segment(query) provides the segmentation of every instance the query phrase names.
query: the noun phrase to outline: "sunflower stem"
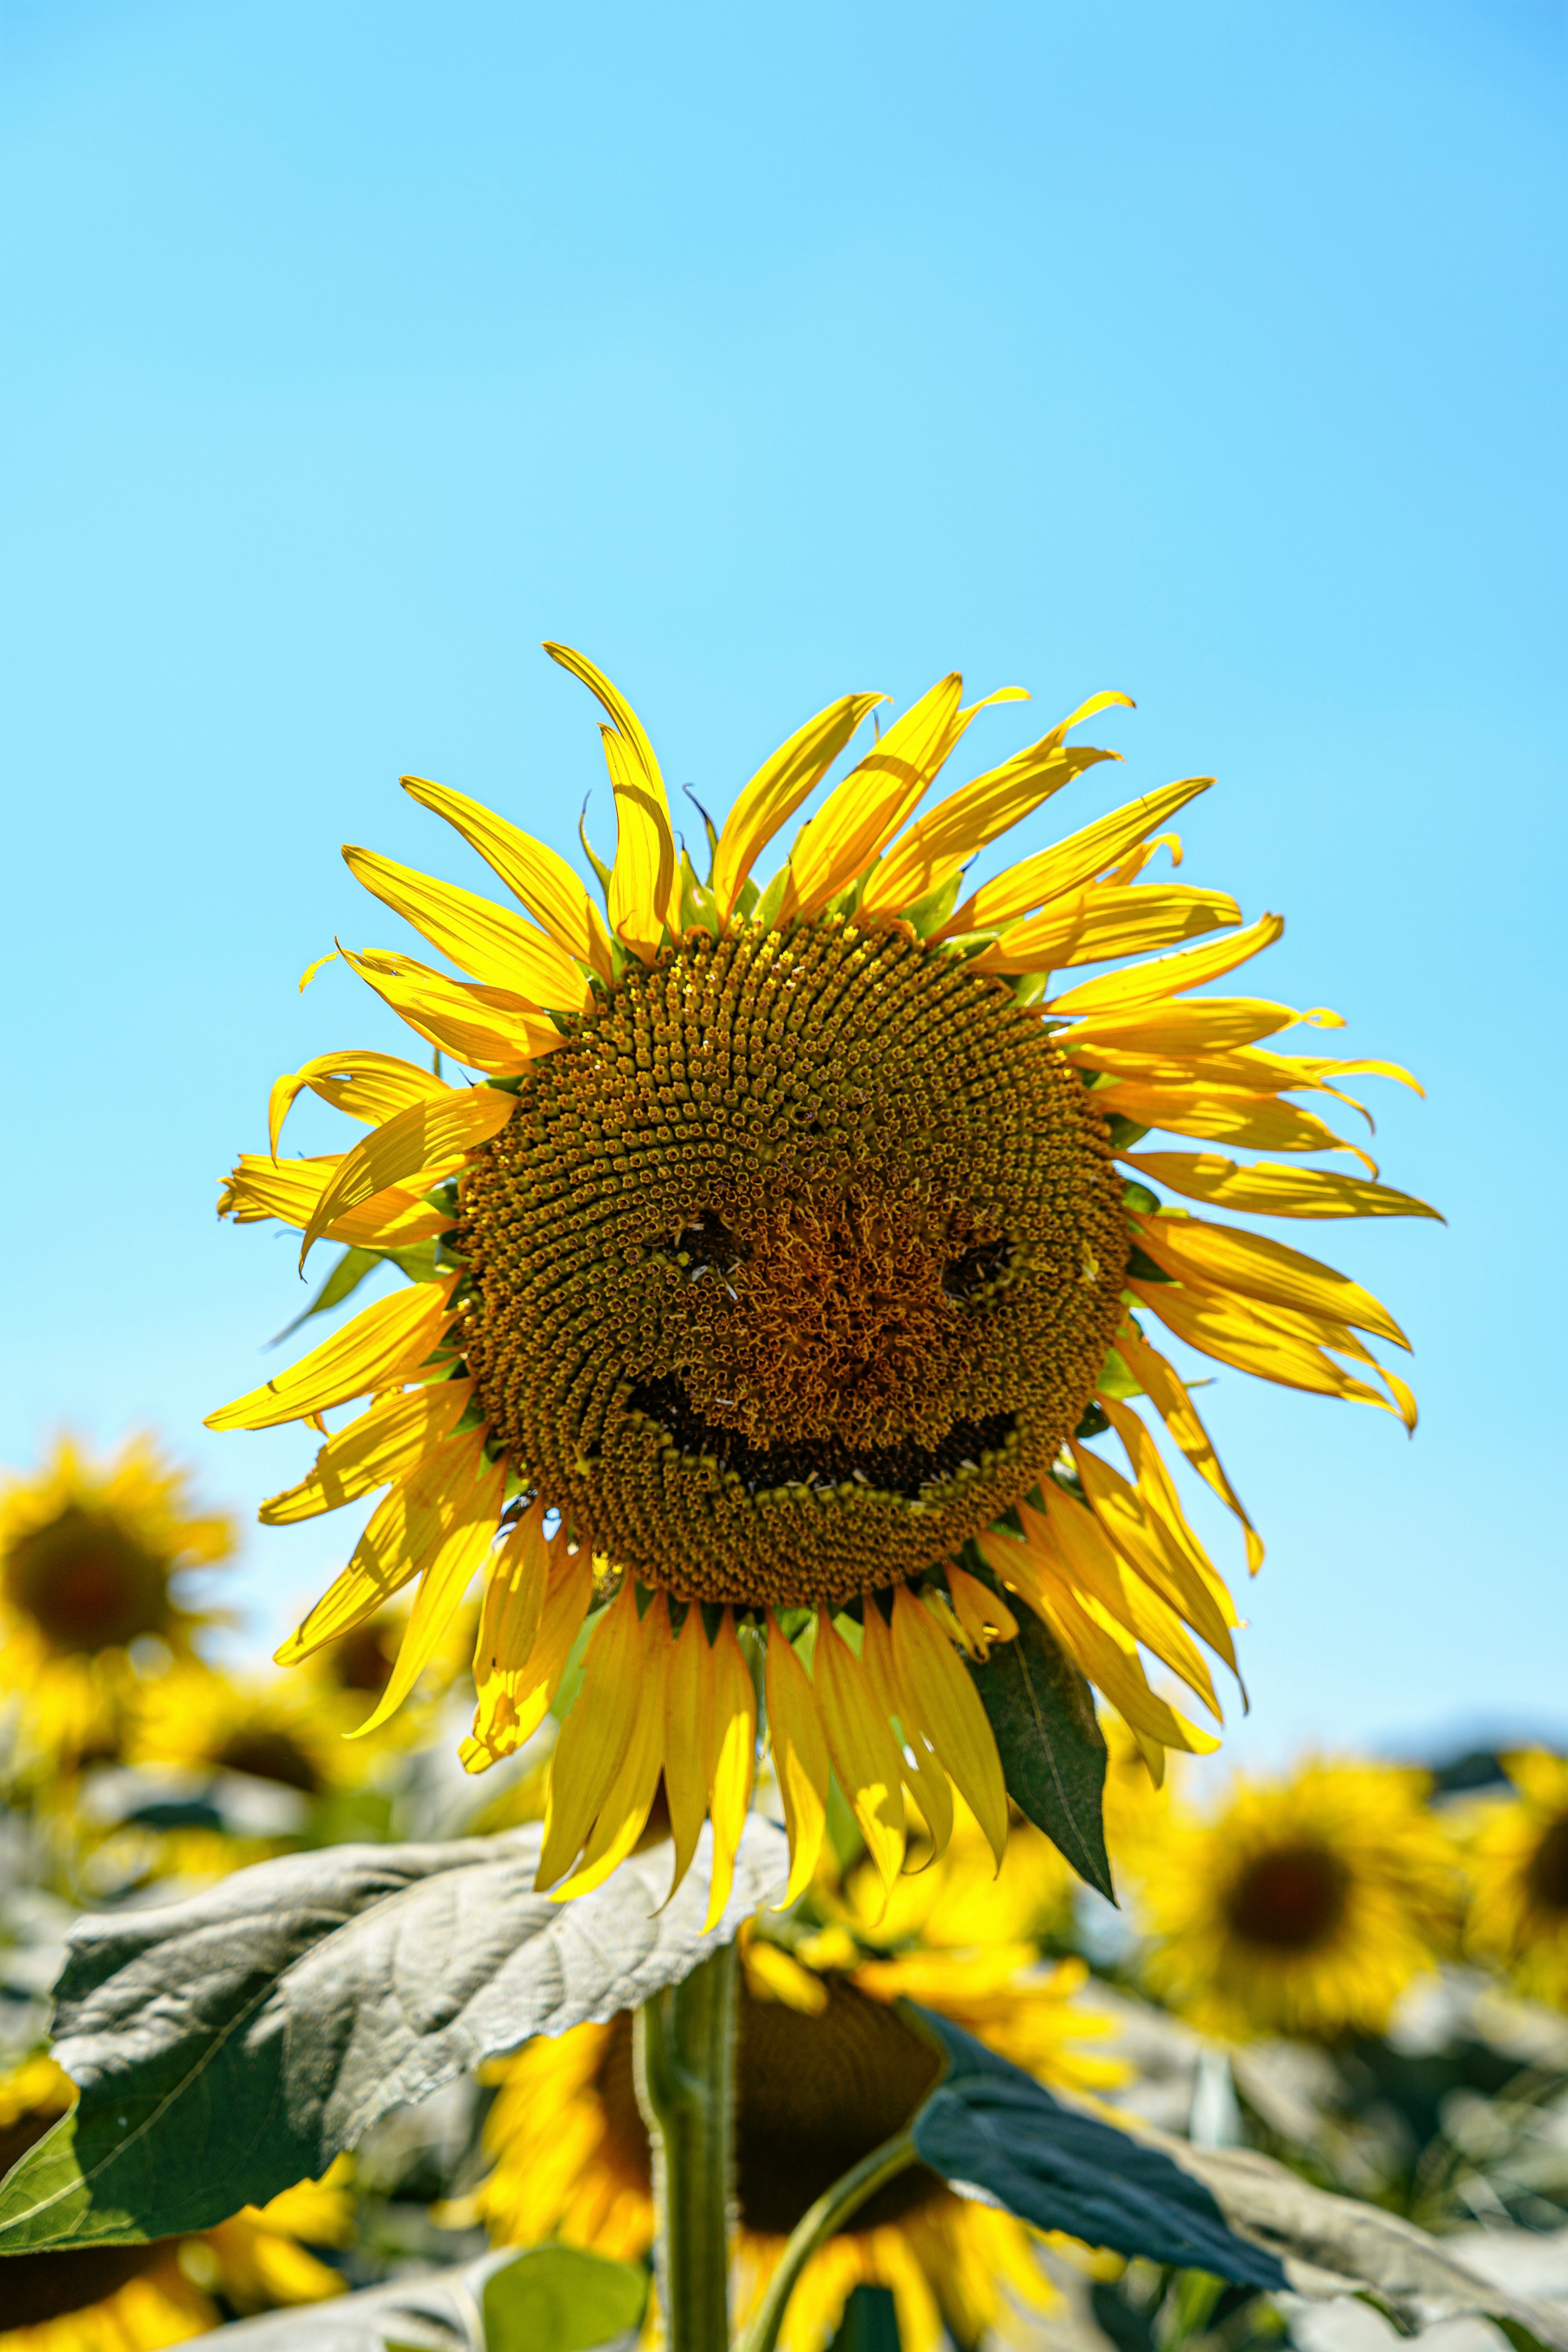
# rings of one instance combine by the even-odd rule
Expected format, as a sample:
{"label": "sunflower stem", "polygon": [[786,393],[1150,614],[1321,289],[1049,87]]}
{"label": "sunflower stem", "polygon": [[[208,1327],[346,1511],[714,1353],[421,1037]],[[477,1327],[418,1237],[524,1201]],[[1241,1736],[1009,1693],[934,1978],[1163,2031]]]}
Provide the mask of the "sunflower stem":
{"label": "sunflower stem", "polygon": [[652,2142],[658,2231],[656,2263],[668,2352],[718,2352],[729,2343],[728,2271],[732,2171],[737,1953],[733,1941],[718,1949],[680,1983],[666,1989],[642,2004],[637,2015],[634,2045],[637,2094]]}
{"label": "sunflower stem", "polygon": [[918,2160],[911,2129],[907,2126],[868,2154],[810,2207],[789,2239],[762,2303],[737,2346],[736,2352],[774,2352],[790,2295],[815,2252],[882,2186]]}

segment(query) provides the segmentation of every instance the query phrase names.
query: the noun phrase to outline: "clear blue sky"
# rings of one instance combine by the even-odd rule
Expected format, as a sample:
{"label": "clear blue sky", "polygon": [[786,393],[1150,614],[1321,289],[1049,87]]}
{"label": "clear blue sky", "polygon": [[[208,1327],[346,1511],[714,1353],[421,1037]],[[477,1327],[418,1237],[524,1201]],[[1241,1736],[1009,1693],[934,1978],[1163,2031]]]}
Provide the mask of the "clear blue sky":
{"label": "clear blue sky", "polygon": [[[1035,690],[1034,709],[994,713],[971,764],[985,764],[1101,686],[1138,698],[1105,731],[1129,760],[1078,786],[1070,824],[1175,774],[1221,777],[1187,824],[1188,874],[1290,919],[1259,984],[1351,1018],[1347,1046],[1415,1065],[1430,1100],[1374,1089],[1384,1175],[1442,1203],[1451,1223],[1325,1230],[1329,1251],[1389,1298],[1415,1338],[1423,1429],[1226,1377],[1205,1395],[1224,1454],[1271,1541],[1246,1649],[1256,1708],[1235,1752],[1281,1756],[1310,1738],[1412,1746],[1478,1725],[1568,1727],[1562,1477],[1563,393],[1562,9],[1525,0],[832,5],[428,5],[2,0],[0,14],[5,844],[7,1349],[0,1458],[21,1464],[62,1419],[103,1437],[151,1421],[240,1513],[304,1466],[300,1435],[210,1438],[201,1413],[266,1373],[258,1346],[300,1303],[286,1240],[215,1223],[214,1184],[237,1150],[260,1145],[268,1083],[310,1052],[391,1035],[340,966],[298,999],[296,975],[332,938],[395,943],[337,857],[347,838],[477,881],[465,852],[395,790],[410,769],[491,800],[564,848],[584,789],[611,833],[588,698],[536,650],[546,635],[585,647],[634,697],[666,761],[721,808],[763,751],[835,694],[877,687],[907,702],[945,667]],[[259,1639],[342,1562],[331,1519],[286,1536],[253,1529],[232,1589]]]}

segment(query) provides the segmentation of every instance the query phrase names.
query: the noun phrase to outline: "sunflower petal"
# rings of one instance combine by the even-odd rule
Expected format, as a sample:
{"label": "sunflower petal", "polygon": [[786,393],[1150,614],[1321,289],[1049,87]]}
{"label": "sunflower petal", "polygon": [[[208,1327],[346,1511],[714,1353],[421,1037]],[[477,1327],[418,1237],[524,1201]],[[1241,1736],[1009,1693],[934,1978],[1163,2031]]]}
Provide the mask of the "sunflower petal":
{"label": "sunflower petal", "polygon": [[716,1743],[714,1668],[700,1607],[691,1604],[671,1650],[665,1690],[666,1721],[664,1739],[666,1791],[672,1829],[674,1861],[670,1896],[675,1894],[689,1870],[710,1805]]}
{"label": "sunflower petal", "polygon": [[1117,1622],[1189,1685],[1218,1719],[1221,1712],[1207,1665],[1174,1611],[1117,1551],[1093,1511],[1058,1490],[1047,1496],[1044,1514],[1021,1505],[1020,1517],[1030,1541],[1051,1548],[1085,1607]]}
{"label": "sunflower petal", "polygon": [[[1118,1334],[1115,1348],[1134,1380],[1153,1402],[1173,1440],[1195,1470],[1232,1512],[1244,1529],[1248,1570],[1256,1575],[1265,1557],[1265,1548],[1247,1513],[1235,1493],[1195,1407],[1174,1368],[1149,1343],[1130,1318]],[[1100,1397],[1108,1411],[1110,1400]]]}
{"label": "sunflower petal", "polygon": [[295,1665],[371,1616],[431,1563],[464,1496],[472,1486],[482,1457],[482,1431],[459,1432],[433,1446],[378,1505],[359,1540],[349,1563],[274,1656],[281,1666]]}
{"label": "sunflower petal", "polygon": [[1312,1017],[1289,1006],[1259,998],[1169,998],[1147,1005],[1119,1008],[1087,1016],[1068,1033],[1075,1053],[1092,1045],[1136,1053],[1154,1060],[1213,1055],[1248,1045]]}
{"label": "sunflower petal", "polygon": [[295,1072],[279,1076],[271,1089],[268,1104],[268,1135],[270,1153],[276,1158],[283,1119],[300,1092],[309,1087],[334,1107],[366,1123],[378,1124],[416,1101],[444,1092],[444,1082],[432,1073],[398,1057],[367,1050],[349,1049],[337,1054],[318,1056]]}
{"label": "sunflower petal", "polygon": [[878,744],[836,788],[820,812],[803,829],[791,853],[792,912],[809,919],[868,866],[922,796],[955,740],[962,678],[951,672],[882,733]]}
{"label": "sunflower petal", "polygon": [[1284,918],[1269,913],[1225,940],[1089,981],[1052,1001],[1047,1009],[1056,1013],[1088,1014],[1116,1008],[1148,1005],[1220,978],[1276,941],[1284,933]]}
{"label": "sunflower petal", "polygon": [[974,1814],[1000,1868],[1007,1843],[1008,1817],[1006,1790],[994,1737],[974,1685],[931,1616],[907,1588],[900,1585],[893,1597],[892,1645],[900,1685],[912,1694],[941,1763]]}
{"label": "sunflower petal", "polygon": [[408,1696],[450,1626],[476,1571],[483,1565],[494,1540],[504,1494],[508,1465],[503,1457],[465,1486],[433,1558],[424,1570],[391,1676],[373,1713],[351,1737],[358,1738],[376,1729],[393,1715]]}
{"label": "sunflower petal", "polygon": [[374,1302],[294,1366],[205,1418],[205,1425],[216,1431],[263,1428],[300,1418],[408,1377],[429,1356],[450,1316],[450,1283],[415,1285]]}
{"label": "sunflower petal", "polygon": [[637,1671],[637,1707],[626,1749],[590,1835],[578,1870],[553,1892],[552,1899],[560,1903],[597,1887],[630,1853],[644,1830],[658,1789],[665,1757],[666,1691],[670,1646],[669,1622],[664,1594],[656,1592],[640,1623],[641,1653]]}
{"label": "sunflower petal", "polygon": [[564,1035],[539,1007],[508,991],[455,982],[410,958],[380,950],[343,951],[343,961],[421,1037],[462,1063],[498,1076],[526,1072],[533,1060],[564,1045]]}
{"label": "sunflower petal", "polygon": [[526,1656],[506,1646],[505,1594],[489,1622],[493,1640],[486,1645],[486,1618],[482,1615],[475,1667],[478,1698],[472,1736],[460,1745],[459,1755],[467,1771],[479,1773],[503,1756],[513,1752],[538,1729],[557,1694],[593,1599],[592,1554],[585,1546],[572,1549],[561,1534],[549,1546],[548,1578],[535,1642]]}
{"label": "sunflower petal", "polygon": [[321,1198],[303,1233],[300,1265],[314,1241],[334,1220],[385,1190],[416,1174],[434,1181],[431,1172],[459,1167],[467,1153],[498,1134],[516,1109],[516,1097],[503,1090],[484,1087],[447,1092],[442,1098],[417,1101],[373,1131],[345,1157]]}
{"label": "sunflower petal", "polygon": [[732,1610],[726,1608],[712,1647],[715,1739],[710,1812],[712,1823],[712,1873],[709,1909],[703,1932],[712,1929],[723,1912],[732,1885],[735,1858],[749,1807],[755,1768],[756,1698],[751,1673],[735,1631]]}
{"label": "sunflower petal", "polygon": [[887,1718],[875,1698],[863,1667],[834,1624],[830,1611],[825,1607],[817,1612],[813,1680],[835,1772],[885,1886],[890,1887],[902,1864],[905,1826],[900,1785],[900,1761]]}
{"label": "sunflower petal", "polygon": [[874,1696],[886,1717],[901,1727],[900,1775],[907,1796],[911,1797],[931,1836],[935,1857],[941,1859],[951,1841],[953,1823],[952,1800],[947,1775],[923,1717],[917,1694],[904,1686],[898,1671],[889,1629],[876,1601],[868,1599],[864,1609],[861,1661]]}
{"label": "sunflower petal", "polygon": [[649,785],[656,790],[668,819],[661,772],[650,742],[634,710],[619,691],[586,657],[563,644],[546,641],[542,646],[548,656],[583,682],[600,703],[621,738],[626,741]]}
{"label": "sunflower petal", "polygon": [[988,1659],[991,1644],[997,1640],[1011,1640],[1017,1636],[1017,1622],[1005,1603],[987,1587],[953,1562],[948,1562],[944,1570],[955,1618],[971,1654],[983,1663]]}
{"label": "sunflower petal", "polygon": [[1235,1674],[1238,1668],[1225,1611],[1218,1605],[1209,1578],[1197,1573],[1190,1551],[1173,1541],[1162,1519],[1147,1508],[1142,1494],[1088,1447],[1074,1441],[1069,1451],[1097,1521],[1131,1570],[1164,1599],[1224,1660]]}
{"label": "sunflower petal", "polygon": [[934,936],[938,939],[997,927],[1079,888],[1118,863],[1129,850],[1214,782],[1212,778],[1183,779],[1122,807],[981,886]]}
{"label": "sunflower petal", "polygon": [[652,785],[627,742],[611,728],[600,729],[617,814],[617,845],[607,894],[610,926],[617,937],[646,961],[651,961],[662,941],[666,925],[678,931],[679,880],[674,842],[662,785]]}
{"label": "sunflower petal", "polygon": [[553,849],[525,834],[479,803],[429,780],[405,774],[401,780],[403,789],[415,800],[446,819],[480,855],[564,954],[591,965],[607,982],[611,975],[609,943],[596,908],[582,880]]}
{"label": "sunflower petal", "polygon": [[776,1623],[769,1628],[766,1658],[766,1706],[774,1771],[784,1811],[791,1861],[789,1883],[778,1908],[787,1908],[804,1892],[815,1874],[825,1832],[830,1771],[828,1753],[811,1680],[797,1654]]}
{"label": "sunflower petal", "polygon": [[1136,1216],[1132,1222],[1142,1245],[1164,1271],[1191,1285],[1223,1292],[1236,1291],[1265,1302],[1354,1325],[1408,1350],[1410,1343],[1388,1310],[1360,1285],[1310,1257],[1264,1235],[1186,1216]]}
{"label": "sunflower petal", "polygon": [[[264,1155],[243,1155],[220,1189],[218,1214],[244,1223],[269,1217],[302,1228],[310,1221],[344,1157],[335,1154],[313,1160],[278,1160]],[[323,1231],[351,1246],[380,1248],[405,1247],[438,1235],[452,1222],[448,1213],[426,1202],[420,1195],[447,1172],[449,1164],[417,1172],[407,1185],[387,1187],[334,1219]]]}
{"label": "sunflower petal", "polygon": [[1367,1155],[1336,1133],[1316,1115],[1275,1095],[1225,1092],[1198,1083],[1187,1087],[1148,1086],[1120,1078],[1094,1089],[1092,1099],[1100,1111],[1123,1117],[1139,1126],[1267,1150],[1348,1151],[1376,1171]]}
{"label": "sunflower petal", "polygon": [[618,1595],[596,1622],[584,1654],[583,1685],[563,1722],[552,1759],[544,1838],[534,1888],[542,1893],[560,1880],[577,1859],[628,1747],[640,1700],[638,1675],[643,1646],[633,1578],[626,1576]]}
{"label": "sunflower petal", "polygon": [[1260,1306],[1238,1297],[1202,1294],[1179,1284],[1151,1286],[1133,1279],[1128,1286],[1182,1340],[1207,1356],[1279,1385],[1396,1411],[1382,1394],[1343,1370],[1322,1350],[1343,1343],[1304,1317]]}
{"label": "sunflower petal", "polygon": [[1240,907],[1229,894],[1186,886],[1097,887],[1052,904],[1042,912],[1019,922],[972,961],[970,968],[977,971],[1018,972],[1053,970],[1146,951],[1241,921]]}
{"label": "sunflower petal", "polygon": [[574,1012],[585,1009],[591,1000],[589,986],[572,958],[542,933],[489,900],[350,844],[342,852],[352,872],[365,888],[405,919],[437,948],[479,982],[517,992],[544,1009]]}
{"label": "sunflower petal", "polygon": [[754,862],[776,833],[812,792],[872,709],[888,698],[885,695],[864,693],[842,697],[795,732],[762,767],[739,794],[722,828],[712,868],[712,890],[721,924],[726,925]]}
{"label": "sunflower petal", "polygon": [[390,1393],[326,1441],[306,1479],[261,1505],[258,1517],[268,1526],[295,1524],[353,1502],[408,1471],[434,1446],[450,1434],[474,1392],[471,1381],[451,1381]]}

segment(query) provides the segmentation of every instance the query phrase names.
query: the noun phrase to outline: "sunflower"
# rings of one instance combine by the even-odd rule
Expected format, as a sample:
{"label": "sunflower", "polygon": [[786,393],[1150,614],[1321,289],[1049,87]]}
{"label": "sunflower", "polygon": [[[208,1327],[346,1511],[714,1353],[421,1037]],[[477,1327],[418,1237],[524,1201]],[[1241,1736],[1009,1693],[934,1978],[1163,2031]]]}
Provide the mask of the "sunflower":
{"label": "sunflower", "polygon": [[[306,2182],[195,2236],[134,2246],[100,2246],[6,2257],[4,2268],[5,2327],[0,2329],[0,2352],[146,2352],[205,2333],[233,2315],[317,2302],[344,2291],[345,2281],[309,2249],[347,2245],[353,2223],[348,2158],[340,2158],[321,2182]],[[77,2089],[52,2059],[41,2055],[0,2078],[0,2175],[13,2165],[73,2103]]]}
{"label": "sunflower", "polygon": [[[1221,1717],[1205,1648],[1234,1671],[1232,1599],[1184,1516],[1155,1439],[1160,1426],[1240,1520],[1253,1567],[1262,1551],[1178,1374],[1146,1333],[1148,1317],[1209,1358],[1310,1392],[1384,1405],[1413,1423],[1411,1395],[1359,1334],[1406,1344],[1389,1314],[1361,1287],[1289,1247],[1163,1197],[1282,1217],[1434,1213],[1368,1177],[1204,1151],[1136,1150],[1150,1129],[1266,1151],[1359,1151],[1292,1094],[1346,1098],[1339,1081],[1387,1065],[1282,1055],[1266,1039],[1334,1013],[1195,991],[1246,963],[1283,929],[1216,890],[1140,881],[1170,819],[1210,781],[1186,779],[1092,822],[961,897],[965,862],[1110,751],[1068,746],[1070,730],[1123,695],[1098,695],[1037,741],[909,820],[977,713],[951,674],[886,730],[810,819],[765,887],[752,869],[882,697],[847,695],[796,731],[739,793],[702,877],[674,839],[659,765],[636,713],[582,656],[546,648],[596,695],[619,831],[613,867],[588,849],[605,912],[563,858],[470,799],[416,777],[404,784],[477,850],[534,920],[355,846],[343,853],[356,878],[468,976],[456,979],[400,950],[334,950],[425,1042],[482,1076],[468,1086],[377,1051],[324,1053],[274,1086],[268,1152],[242,1159],[222,1188],[219,1212],[390,1255],[420,1278],[367,1307],[301,1361],[210,1417],[216,1429],[264,1428],[369,1398],[264,1517],[303,1517],[386,1488],[342,1573],[278,1655],[295,1664],[418,1581],[398,1664],[367,1729],[400,1705],[482,1568],[470,1769],[481,1769],[541,1724],[592,1614],[582,1688],[556,1748],[540,1882],[563,1896],[598,1883],[638,1839],[663,1776],[679,1876],[711,1815],[716,1917],[749,1798],[762,1690],[799,1891],[816,1867],[831,1769],[888,1884],[904,1854],[906,1790],[942,1847],[956,1788],[1001,1853],[1008,1806],[994,1740],[962,1656],[1017,1631],[1000,1585],[1037,1615],[1154,1756],[1217,1744],[1150,1686],[1147,1655]],[[289,1107],[308,1088],[371,1129],[343,1155],[276,1157]],[[1052,993],[1052,971],[1175,948]]]}
{"label": "sunflower", "polygon": [[[1107,2031],[1071,2001],[1085,1971],[1073,1960],[1037,1972],[1027,1941],[957,1950],[971,1885],[966,1867],[932,1869],[939,1899],[920,1943],[893,1957],[862,1948],[841,1925],[796,1942],[794,1948],[743,1929],[736,2084],[737,2314],[742,2318],[762,2296],[794,2226],[831,2182],[906,2122],[933,2083],[941,2062],[892,2005],[904,1995],[941,2011],[1041,2080],[1080,2091],[1119,2083],[1124,2070],[1104,2055],[1074,2047]],[[656,2232],[648,2140],[634,2088],[630,2012],[529,2045],[489,2071],[499,2088],[484,2133],[494,2168],[458,2219],[480,2218],[497,2242],[525,2243],[553,2235],[625,2261],[647,2253]],[[828,2342],[856,2284],[880,2284],[893,2291],[905,2352],[932,2352],[945,2326],[960,2343],[976,2344],[1002,2315],[1001,2283],[1038,2309],[1051,2299],[1026,2227],[1005,2214],[960,2198],[922,2167],[881,2190],[813,2258],[790,2303],[783,2340],[787,2352],[812,2352]]]}
{"label": "sunflower", "polygon": [[46,1467],[31,1478],[11,1477],[0,1488],[0,1696],[16,1718],[18,1760],[23,1767],[58,1770],[119,1755],[139,1681],[131,1658],[134,1645],[148,1641],[178,1657],[191,1655],[191,1641],[208,1621],[177,1602],[170,1583],[178,1571],[223,1561],[235,1547],[229,1518],[193,1507],[183,1474],[161,1459],[152,1439],[133,1436],[109,1463],[94,1464],[70,1438],[60,1438]]}
{"label": "sunflower", "polygon": [[1457,1916],[1457,1880],[1451,1847],[1427,1806],[1428,1776],[1393,1767],[1312,1762],[1283,1783],[1236,1781],[1225,1808],[1205,1822],[1188,1815],[1138,1848],[1134,1860],[1145,1923],[1154,1941],[1144,1966],[1150,1987],[1206,2029],[1239,2038],[1255,2032],[1321,2038],[1383,2031],[1397,1997],[1449,1947]]}
{"label": "sunflower", "polygon": [[1522,1992],[1568,2011],[1568,1760],[1540,1749],[1511,1754],[1502,1759],[1515,1793],[1509,1801],[1489,1801],[1476,1809],[1465,1849],[1472,1886],[1466,1941],[1476,1957],[1505,1969]]}

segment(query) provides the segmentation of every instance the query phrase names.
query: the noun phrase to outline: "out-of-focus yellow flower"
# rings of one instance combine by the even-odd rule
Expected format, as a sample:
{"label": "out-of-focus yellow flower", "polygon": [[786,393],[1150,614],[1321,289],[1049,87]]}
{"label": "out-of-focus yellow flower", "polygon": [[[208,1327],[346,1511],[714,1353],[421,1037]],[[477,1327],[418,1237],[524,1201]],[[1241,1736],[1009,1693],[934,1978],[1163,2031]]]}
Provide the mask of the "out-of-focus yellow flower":
{"label": "out-of-focus yellow flower", "polygon": [[190,1655],[192,1639],[210,1620],[180,1605],[170,1587],[179,1570],[216,1564],[232,1552],[235,1533],[227,1517],[194,1508],[183,1473],[162,1460],[151,1437],[132,1437],[110,1461],[96,1464],[68,1436],[60,1438],[46,1465],[33,1477],[12,1476],[0,1488],[0,1698],[16,1714],[20,1769],[58,1772],[85,1762],[117,1759],[138,1679],[130,1656],[134,1645],[150,1641],[177,1657]]}
{"label": "out-of-focus yellow flower", "polygon": [[1237,1780],[1224,1810],[1205,1821],[1186,1815],[1137,1851],[1135,1871],[1153,1945],[1144,1967],[1150,1987],[1205,2029],[1235,2036],[1278,2032],[1323,2038],[1383,2029],[1396,1998],[1448,1943],[1457,1916],[1458,1879],[1448,1842],[1426,1806],[1427,1776],[1391,1767],[1313,1762],[1282,1783]]}
{"label": "out-of-focus yellow flower", "polygon": [[[736,2308],[753,2308],[801,2215],[843,2172],[904,2123],[933,2083],[941,2062],[892,2005],[903,1995],[941,2011],[1043,2081],[1083,2091],[1121,2080],[1125,2070],[1091,2048],[1108,2029],[1071,2000],[1086,1972],[1077,1960],[1037,1971],[1028,1940],[952,1949],[973,1887],[963,1852],[974,1824],[957,1824],[946,1858],[931,1867],[938,1899],[925,1910],[924,1947],[868,1958],[845,1923],[787,1948],[743,1930],[737,2088],[737,2173],[742,2227],[736,2252]],[[471,2205],[498,2242],[523,2243],[553,2235],[624,2260],[646,2253],[655,2232],[647,2137],[633,2089],[631,2016],[625,2015],[530,2045],[491,2071],[500,2089],[486,2126],[494,2168]],[[790,2304],[783,2341],[787,2352],[813,2352],[828,2341],[856,2284],[883,2284],[894,2293],[905,2352],[934,2352],[944,2325],[960,2342],[977,2343],[1000,2319],[1004,2280],[1028,2304],[1044,2308],[1050,2294],[1023,2223],[961,2198],[920,2168],[888,2184],[813,2261]],[[1020,1919],[1030,1908],[1022,1872],[996,1906],[998,1916]]]}
{"label": "out-of-focus yellow flower", "polygon": [[1521,1991],[1568,2011],[1568,1760],[1538,1749],[1512,1754],[1503,1759],[1515,1792],[1509,1801],[1482,1801],[1470,1815],[1466,1846],[1472,1886],[1466,1942],[1475,1957],[1505,1969]]}
{"label": "out-of-focus yellow flower", "polygon": [[[100,2247],[11,2256],[5,2260],[0,2352],[149,2352],[206,2333],[229,2316],[313,2303],[344,2291],[345,2281],[309,2249],[347,2245],[353,2227],[350,2159],[342,2157],[320,2182],[306,2182],[199,2234],[138,2246]],[[12,2165],[75,2100],[75,2087],[51,2058],[38,2056],[0,2080],[0,2173]]]}

